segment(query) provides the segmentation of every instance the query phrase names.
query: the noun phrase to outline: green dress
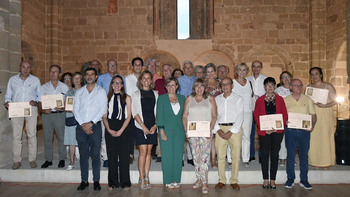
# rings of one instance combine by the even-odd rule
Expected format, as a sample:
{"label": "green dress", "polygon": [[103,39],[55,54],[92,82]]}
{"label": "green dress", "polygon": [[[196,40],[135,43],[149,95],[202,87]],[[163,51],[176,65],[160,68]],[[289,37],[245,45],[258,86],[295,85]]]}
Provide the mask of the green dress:
{"label": "green dress", "polygon": [[157,103],[157,126],[159,127],[159,131],[163,128],[168,140],[166,141],[161,140],[161,136],[159,133],[162,159],[163,183],[168,184],[175,182],[180,184],[181,178],[183,153],[185,137],[185,133],[182,122],[182,117],[184,106],[185,98],[183,95],[177,94],[178,101],[180,105],[180,109],[176,116],[173,110],[170,101],[168,93],[159,96]]}

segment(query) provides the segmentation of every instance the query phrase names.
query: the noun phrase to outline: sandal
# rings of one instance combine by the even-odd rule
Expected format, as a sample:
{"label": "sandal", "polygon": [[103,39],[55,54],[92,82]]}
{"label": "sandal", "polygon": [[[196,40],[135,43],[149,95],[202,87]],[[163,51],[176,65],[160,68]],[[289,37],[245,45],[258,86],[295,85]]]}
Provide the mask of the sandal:
{"label": "sandal", "polygon": [[209,188],[204,186],[202,188],[202,193],[204,194],[208,194],[209,190]]}
{"label": "sandal", "polygon": [[200,187],[201,187],[201,183],[196,182],[193,184],[193,188],[196,189]]}
{"label": "sandal", "polygon": [[[145,190],[147,190],[147,185],[145,185],[145,179],[141,179],[143,180],[139,180],[139,185],[140,189]],[[143,184],[143,185],[140,184],[144,183]]]}
{"label": "sandal", "polygon": [[[150,179],[149,178],[145,178],[145,180],[144,178],[145,184],[148,190],[149,189],[152,187],[149,181]],[[146,181],[148,181],[148,184],[146,184]]]}

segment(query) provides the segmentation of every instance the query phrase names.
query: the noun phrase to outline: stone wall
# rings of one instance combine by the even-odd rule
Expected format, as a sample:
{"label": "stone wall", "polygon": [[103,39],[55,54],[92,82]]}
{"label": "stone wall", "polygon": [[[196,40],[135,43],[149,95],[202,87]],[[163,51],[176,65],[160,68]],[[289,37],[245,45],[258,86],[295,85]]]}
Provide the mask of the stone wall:
{"label": "stone wall", "polygon": [[7,111],[3,105],[4,101],[4,97],[6,90],[7,83],[10,76],[17,74],[19,70],[19,66],[21,59],[21,0],[1,0],[0,3],[0,57],[1,61],[0,68],[0,89],[3,91],[0,94],[0,161],[0,165],[4,165],[12,160],[12,133]]}

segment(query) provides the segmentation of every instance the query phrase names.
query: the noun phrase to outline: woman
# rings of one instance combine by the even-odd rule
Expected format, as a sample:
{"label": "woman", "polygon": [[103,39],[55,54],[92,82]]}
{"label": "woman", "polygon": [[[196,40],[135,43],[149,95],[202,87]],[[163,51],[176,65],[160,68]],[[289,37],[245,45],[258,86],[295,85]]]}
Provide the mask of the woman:
{"label": "woman", "polygon": [[[275,89],[275,94],[276,94],[284,98],[285,97],[291,95],[290,86],[290,84],[292,79],[292,75],[291,73],[287,71],[283,71],[280,75],[280,84],[282,85]],[[287,150],[285,144],[285,140],[284,135],[281,143],[281,147],[279,153],[279,161],[280,159],[279,165],[281,166],[285,166],[285,164],[287,156]]]}
{"label": "woman", "polygon": [[175,69],[172,73],[172,77],[174,77],[178,78],[184,75],[183,71],[180,69]]}
{"label": "woman", "polygon": [[[118,75],[112,78],[110,85],[108,96],[108,102],[107,113],[103,116],[103,120],[105,127],[105,136],[107,153],[109,165],[108,166],[108,189],[110,192],[113,188],[117,188],[120,186],[125,190],[129,190],[131,185],[130,179],[129,166],[129,148],[130,144],[129,135],[129,131],[127,128],[131,118],[131,97],[125,93],[124,82],[122,78]],[[119,171],[117,170],[119,165]]]}
{"label": "woman", "polygon": [[185,99],[184,95],[176,94],[176,93],[179,88],[179,83],[176,77],[172,77],[165,80],[165,86],[167,93],[163,95],[159,96],[157,104],[157,124],[159,132],[159,138],[162,156],[162,160],[163,182],[169,188],[176,188],[180,187],[181,176],[182,170],[182,160],[184,145],[185,137],[185,133],[184,129],[182,125],[182,117]]}
{"label": "woman", "polygon": [[239,63],[235,68],[236,79],[233,79],[233,92],[241,96],[244,100],[244,121],[242,127],[243,127],[242,146],[242,156],[243,166],[247,168],[251,167],[250,166],[249,164],[250,152],[250,138],[252,123],[252,113],[253,109],[252,104],[252,96],[254,95],[251,82],[250,82],[244,78],[249,72],[249,68],[246,63]]}
{"label": "woman", "polygon": [[[275,130],[273,127],[272,130],[261,130],[259,116],[275,114],[282,114],[283,120],[285,126],[288,118],[287,111],[284,101],[283,97],[280,96],[274,93],[276,83],[274,78],[269,77],[264,80],[264,86],[266,94],[258,98],[256,102],[254,113],[254,118],[256,123],[258,127],[258,133],[260,142],[261,154],[261,165],[263,177],[263,189],[276,189],[275,179],[278,167],[278,155],[280,148],[281,143],[284,133],[283,127],[281,130]],[[270,151],[271,151],[270,176],[268,172],[268,167]],[[268,182],[270,178],[270,183]]]}
{"label": "woman", "polygon": [[[207,90],[207,84],[203,79],[199,78],[194,81],[192,88],[192,93],[186,98],[184,107],[183,118],[182,122],[187,135],[187,121],[210,121],[210,135],[216,121],[217,116],[217,112],[216,103],[214,98]],[[202,193],[206,194],[210,191],[207,185],[208,181],[208,176],[210,153],[211,141],[210,137],[190,137],[189,140],[192,149],[193,161],[194,159],[195,172],[197,180],[193,185],[193,188],[199,188],[202,184]]]}
{"label": "woman", "polygon": [[[220,85],[219,80],[216,79],[216,67],[213,63],[209,63],[205,66],[205,70],[207,82],[207,88],[209,93],[215,97],[222,93]],[[218,166],[216,162],[216,158],[215,141],[215,135],[213,135],[213,138],[211,148],[211,167],[213,168],[217,168]]]}
{"label": "woman", "polygon": [[[74,166],[74,156],[75,154],[77,158],[79,158],[79,154],[77,146],[78,146],[76,139],[76,125],[72,126],[65,126],[64,141],[64,145],[68,146],[70,159],[70,163],[67,168],[67,171],[73,170]],[[76,72],[72,75],[73,79],[74,88],[69,90],[66,94],[67,98],[68,96],[72,96],[74,97],[77,90],[81,88],[83,84],[83,78],[80,72]],[[72,112],[73,111],[70,111],[66,110],[66,118],[71,118],[72,120],[74,116]]]}
{"label": "woman", "polygon": [[334,122],[333,111],[332,106],[336,105],[336,93],[335,89],[332,84],[323,81],[323,73],[321,68],[317,67],[312,67],[309,72],[311,76],[313,83],[307,86],[315,88],[325,89],[329,90],[327,102],[326,104],[319,103],[315,103],[315,108],[317,117],[317,121],[313,130],[310,137],[309,161],[309,165],[315,166],[315,169],[320,169],[321,167],[325,170],[328,170],[330,166],[334,166],[335,156],[334,128]]}
{"label": "woman", "polygon": [[134,92],[132,103],[132,113],[135,120],[135,136],[136,146],[139,146],[139,152],[140,152],[138,161],[139,177],[139,187],[143,190],[150,189],[151,187],[149,180],[149,173],[151,162],[151,154],[152,146],[157,144],[157,136],[156,132],[157,128],[156,121],[156,104],[158,97],[157,91],[152,91],[155,86],[153,79],[153,75],[149,71],[145,71],[140,74],[138,79],[137,86],[140,89]]}
{"label": "woman", "polygon": [[72,80],[72,73],[68,72],[67,72],[63,74],[61,78],[61,82],[65,83],[69,88],[70,91],[73,87],[74,88]]}

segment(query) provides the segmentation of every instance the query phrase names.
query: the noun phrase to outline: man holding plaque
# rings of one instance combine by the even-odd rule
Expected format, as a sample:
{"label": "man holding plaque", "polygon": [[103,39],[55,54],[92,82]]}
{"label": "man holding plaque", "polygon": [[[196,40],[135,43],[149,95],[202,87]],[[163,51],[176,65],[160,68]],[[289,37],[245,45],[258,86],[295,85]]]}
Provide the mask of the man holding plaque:
{"label": "man holding plaque", "polygon": [[97,72],[94,68],[87,68],[85,71],[85,78],[87,85],[78,90],[75,95],[75,100],[73,109],[73,113],[78,123],[76,130],[76,141],[77,139],[80,155],[81,183],[76,190],[83,190],[89,186],[88,180],[89,170],[89,161],[88,163],[89,156],[91,153],[94,186],[94,190],[100,190],[101,188],[99,183],[100,177],[100,150],[102,135],[102,130],[101,123],[102,117],[107,111],[107,95],[104,89],[96,84]]}
{"label": "man holding plaque", "polygon": [[226,77],[222,79],[221,84],[222,90],[224,93],[219,95],[215,98],[217,106],[217,118],[216,123],[212,132],[217,134],[215,138],[215,146],[217,154],[218,162],[219,183],[214,187],[217,189],[221,189],[225,184],[227,182],[225,174],[225,161],[227,149],[229,143],[231,148],[232,165],[230,182],[231,186],[234,190],[239,190],[238,179],[237,180],[238,175],[240,158],[240,154],[242,138],[242,125],[244,116],[243,103],[243,98],[240,96],[232,92],[233,83],[231,78]]}
{"label": "man holding plaque", "polygon": [[[53,155],[53,130],[55,130],[58,140],[58,147],[59,161],[58,168],[63,168],[65,165],[65,159],[67,155],[66,148],[64,145],[64,140],[65,120],[66,118],[65,113],[63,110],[62,101],[60,107],[57,106],[53,108],[45,109],[43,101],[42,96],[47,95],[58,95],[62,94],[64,101],[64,96],[69,89],[67,85],[59,80],[61,73],[61,68],[57,65],[52,65],[49,70],[50,81],[45,84],[41,86],[41,95],[40,99],[39,106],[42,110],[42,123],[44,136],[45,152],[45,163],[40,168],[46,168],[52,165]],[[56,101],[55,104],[60,103]]]}
{"label": "man holding plaque", "polygon": [[[37,167],[36,161],[37,151],[37,139],[36,134],[37,118],[38,114],[37,103],[41,88],[40,80],[36,77],[30,74],[31,66],[29,62],[25,61],[20,63],[20,74],[11,77],[8,82],[5,97],[5,106],[8,110],[9,106],[9,103],[22,102],[28,102],[31,107],[31,116],[27,117],[23,117],[11,118],[12,127],[13,133],[13,144],[14,164],[11,169],[16,170],[21,166],[22,139],[22,135],[24,120],[26,121],[26,128],[28,140],[28,159],[32,168]],[[30,113],[29,107],[27,110]],[[27,114],[23,114],[26,116]]]}
{"label": "man holding plaque", "polygon": [[288,179],[285,184],[285,188],[291,188],[294,186],[295,172],[294,168],[295,160],[295,156],[297,147],[299,147],[300,167],[300,186],[306,189],[312,189],[312,187],[308,181],[308,154],[310,146],[310,134],[314,128],[317,119],[314,105],[312,100],[307,96],[301,93],[303,90],[303,85],[300,79],[293,79],[290,88],[293,94],[284,98],[286,106],[288,113],[311,114],[311,120],[312,127],[309,129],[302,129],[286,128],[285,135],[285,142],[287,150],[287,177]]}

